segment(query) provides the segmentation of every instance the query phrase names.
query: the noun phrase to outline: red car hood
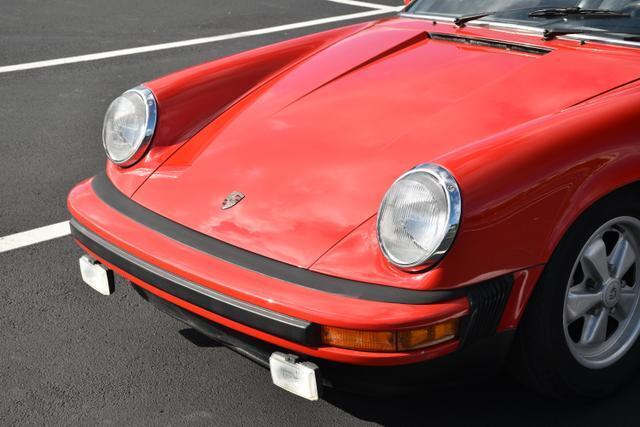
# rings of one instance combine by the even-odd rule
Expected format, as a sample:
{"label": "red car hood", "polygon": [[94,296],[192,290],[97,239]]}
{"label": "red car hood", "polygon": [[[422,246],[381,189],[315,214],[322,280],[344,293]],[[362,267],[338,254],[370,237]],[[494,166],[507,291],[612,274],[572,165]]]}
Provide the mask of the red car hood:
{"label": "red car hood", "polygon": [[[303,62],[245,98],[194,137],[150,177],[133,197],[137,202],[184,225],[247,250],[302,267],[308,267],[355,228],[376,213],[383,194],[396,177],[416,164],[434,161],[459,148],[541,116],[552,114],[638,77],[638,56],[598,50],[558,41],[549,53],[529,53],[428,38],[420,23],[396,20],[379,24],[335,44]],[[234,208],[221,210],[221,202],[234,190],[247,195]],[[493,37],[508,37],[503,33],[494,33]]]}

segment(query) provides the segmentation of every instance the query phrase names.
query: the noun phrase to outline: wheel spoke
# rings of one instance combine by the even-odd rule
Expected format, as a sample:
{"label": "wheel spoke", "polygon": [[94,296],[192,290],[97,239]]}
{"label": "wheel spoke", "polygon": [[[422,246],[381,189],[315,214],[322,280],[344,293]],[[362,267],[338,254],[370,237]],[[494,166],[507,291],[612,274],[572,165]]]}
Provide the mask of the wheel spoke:
{"label": "wheel spoke", "polygon": [[618,321],[622,321],[632,314],[633,309],[636,302],[636,295],[631,288],[626,287],[621,291],[619,303],[616,306],[616,310],[615,317]]}
{"label": "wheel spoke", "polygon": [[579,289],[569,289],[567,297],[567,301],[566,305],[567,309],[567,319],[570,323],[583,316],[591,309],[599,303],[602,302],[602,292],[591,292],[583,288]]}
{"label": "wheel spoke", "polygon": [[612,266],[613,277],[620,279],[626,274],[634,263],[635,263],[636,255],[628,240],[621,236],[614,248],[609,258]]}
{"label": "wheel spoke", "polygon": [[585,251],[581,261],[585,274],[599,283],[605,282],[610,276],[606,251],[606,247],[604,241],[601,239],[596,239]]}
{"label": "wheel spoke", "polygon": [[601,344],[606,340],[607,326],[608,326],[609,310],[604,308],[596,315],[591,315],[587,316],[583,329],[580,344],[585,346],[590,345]]}

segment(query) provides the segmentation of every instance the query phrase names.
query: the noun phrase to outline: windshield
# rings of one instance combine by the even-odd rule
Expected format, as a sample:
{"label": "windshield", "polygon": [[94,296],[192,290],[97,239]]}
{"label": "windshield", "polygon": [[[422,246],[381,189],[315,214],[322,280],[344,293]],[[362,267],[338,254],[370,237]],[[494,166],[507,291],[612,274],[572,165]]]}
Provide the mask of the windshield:
{"label": "windshield", "polygon": [[417,0],[407,9],[406,13],[417,15],[444,16],[456,18],[473,15],[490,14],[472,22],[503,22],[541,28],[548,30],[562,30],[568,32],[573,30],[577,33],[593,34],[633,41],[640,41],[640,0],[582,0],[578,1],[562,0]]}

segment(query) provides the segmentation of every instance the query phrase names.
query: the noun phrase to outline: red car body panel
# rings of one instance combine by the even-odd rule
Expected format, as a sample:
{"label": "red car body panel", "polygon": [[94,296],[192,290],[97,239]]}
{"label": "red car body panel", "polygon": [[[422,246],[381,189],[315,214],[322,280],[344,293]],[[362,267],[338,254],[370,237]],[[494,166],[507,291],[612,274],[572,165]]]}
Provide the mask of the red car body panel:
{"label": "red car body panel", "polygon": [[[126,169],[108,164],[108,177],[122,192],[146,208],[187,227],[246,250],[299,267],[332,276],[399,288],[421,290],[456,289],[508,274],[514,274],[514,284],[498,330],[515,330],[542,270],[562,236],[583,211],[608,193],[639,180],[640,61],[637,49],[565,40],[542,41],[536,36],[402,18],[396,18],[323,33],[212,62],[148,83],[159,101],[159,125],[149,152],[137,165]],[[238,299],[319,324],[358,329],[400,329],[467,314],[470,306],[466,298],[435,304],[415,305],[356,300],[282,282],[220,261],[144,227],[103,204],[86,181],[74,189],[69,196],[69,210],[81,224],[140,259]],[[444,166],[456,177],[462,193],[462,224],[448,255],[432,269],[411,274],[391,266],[379,250],[375,226],[377,209],[386,190],[397,177],[415,165],[430,162]],[[383,354],[301,346],[244,326],[201,309],[137,280],[146,289],[191,311],[245,333],[298,352],[341,362],[376,365],[413,363],[456,350],[457,340],[417,352]],[[550,50],[543,55],[428,38],[432,32],[521,43]],[[233,190],[247,194],[234,209],[220,210],[221,201]]]}
{"label": "red car body panel", "polygon": [[132,195],[149,176],[185,142],[232,105],[240,100],[242,96],[257,88],[289,67],[310,56],[344,37],[362,30],[371,24],[357,24],[279,43],[185,69],[150,82],[146,84],[154,93],[158,106],[158,118],[162,123],[155,133],[152,147],[143,159],[131,167],[123,169],[110,162],[106,162],[108,175],[124,194]]}
{"label": "red car body panel", "polygon": [[[487,155],[479,142],[552,114],[638,77],[639,57],[622,54],[620,59],[585,49],[561,47],[541,56],[427,39],[424,29],[398,28],[390,23],[362,31],[330,46],[244,98],[221,117],[200,132],[157,170],[133,197],[139,203],[181,224],[248,250],[307,269],[341,239],[375,214],[384,193],[397,176],[419,163],[438,161],[460,179],[465,215],[459,239],[476,223],[477,202],[464,196],[467,191],[466,174],[457,173],[464,164],[455,160],[471,156],[489,163],[501,158],[503,153]],[[377,244],[363,256],[371,261],[364,264],[356,262],[364,271],[357,279],[392,285],[425,286],[424,279],[413,276],[402,282],[379,255]],[[482,253],[495,253],[499,246],[516,249],[509,258],[495,257],[505,271],[544,262],[536,248],[519,248],[511,242],[495,239]],[[356,270],[335,251],[311,268],[355,279]],[[220,202],[233,190],[243,191],[248,197],[234,209],[219,210]],[[560,208],[565,194],[555,192],[536,202],[539,209]],[[371,275],[369,263],[377,258],[385,271]],[[511,215],[503,215],[513,224],[495,224],[501,230],[518,227]],[[455,282],[459,285],[477,279],[475,271],[464,269],[473,276]],[[541,227],[548,227],[557,219],[547,215]],[[615,62],[615,71],[602,75],[601,70]],[[504,151],[525,151],[510,144]],[[515,221],[529,221],[529,212]],[[489,266],[482,260],[482,275]],[[554,78],[535,79],[544,74]],[[496,232],[485,228],[485,235]]]}

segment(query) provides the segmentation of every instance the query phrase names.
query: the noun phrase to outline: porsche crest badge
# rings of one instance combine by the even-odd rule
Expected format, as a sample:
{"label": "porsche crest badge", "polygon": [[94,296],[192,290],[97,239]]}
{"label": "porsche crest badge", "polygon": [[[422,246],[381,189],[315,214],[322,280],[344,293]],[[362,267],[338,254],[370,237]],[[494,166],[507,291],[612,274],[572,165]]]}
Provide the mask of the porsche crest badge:
{"label": "porsche crest badge", "polygon": [[223,201],[221,207],[224,210],[228,209],[234,206],[242,200],[245,196],[242,192],[236,191],[234,191],[228,195]]}

